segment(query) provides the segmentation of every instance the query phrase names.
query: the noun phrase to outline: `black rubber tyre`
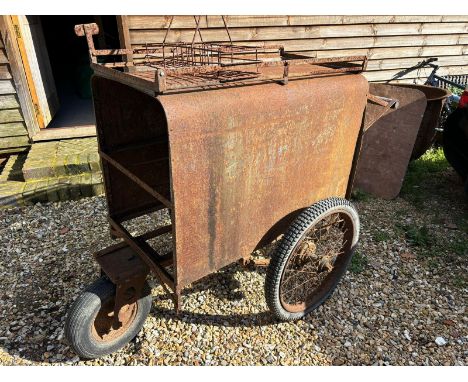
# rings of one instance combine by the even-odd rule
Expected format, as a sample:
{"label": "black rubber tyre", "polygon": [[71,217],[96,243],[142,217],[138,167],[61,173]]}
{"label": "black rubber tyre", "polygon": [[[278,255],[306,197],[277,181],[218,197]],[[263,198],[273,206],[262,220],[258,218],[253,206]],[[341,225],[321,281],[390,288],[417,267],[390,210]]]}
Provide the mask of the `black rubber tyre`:
{"label": "black rubber tyre", "polygon": [[[358,214],[350,202],[345,199],[333,197],[318,202],[305,210],[297,217],[284,235],[273,254],[267,271],[265,285],[265,295],[267,304],[272,313],[279,319],[286,321],[299,319],[318,307],[330,296],[344,274],[351,259],[358,240],[360,227]],[[288,272],[308,273],[302,270],[294,271],[295,264],[289,265],[290,258],[297,261],[298,251],[306,260],[302,263],[313,262],[307,254],[303,255],[301,247],[312,230],[324,230],[320,224],[327,219],[336,219],[337,227],[324,224],[325,230],[324,237],[331,228],[338,230],[343,230],[346,240],[343,235],[342,246],[336,254],[334,258],[327,263],[327,273],[324,273],[325,277],[318,285],[312,289],[311,295],[307,294],[302,304],[290,305],[284,301],[281,288],[286,288],[281,284],[287,266],[293,268],[288,268]],[[313,244],[313,255],[315,259],[320,259],[316,254],[318,246]],[[308,276],[299,275],[305,277],[308,283]],[[323,267],[321,260],[317,262]],[[317,274],[324,271],[318,269]],[[314,241],[310,241],[305,244],[309,247],[309,243]],[[319,239],[322,240],[322,232]],[[297,285],[292,289],[297,289]],[[306,289],[305,293],[309,293]]]}
{"label": "black rubber tyre", "polygon": [[101,339],[98,334],[95,328],[97,320],[98,314],[102,315],[103,307],[108,306],[113,306],[116,287],[105,275],[90,285],[75,301],[68,312],[65,324],[65,335],[70,345],[77,355],[82,358],[89,359],[101,357],[114,352],[123,347],[135,337],[141,329],[151,309],[152,303],[151,291],[149,286],[146,282],[143,290],[142,297],[133,305],[131,315],[127,323],[108,340]]}
{"label": "black rubber tyre", "polygon": [[446,121],[443,136],[443,149],[445,157],[450,164],[461,177],[464,182],[468,179],[468,109],[464,108],[459,108],[449,115]]}

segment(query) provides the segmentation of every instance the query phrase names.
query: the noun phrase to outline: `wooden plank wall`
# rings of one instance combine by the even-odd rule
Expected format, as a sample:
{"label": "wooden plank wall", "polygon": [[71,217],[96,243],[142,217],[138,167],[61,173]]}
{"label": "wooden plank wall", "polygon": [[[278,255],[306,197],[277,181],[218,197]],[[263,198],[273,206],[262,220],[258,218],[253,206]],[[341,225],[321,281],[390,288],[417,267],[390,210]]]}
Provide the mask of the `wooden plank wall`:
{"label": "wooden plank wall", "polygon": [[17,94],[4,44],[0,35],[0,154],[24,150],[29,144],[29,139]]}
{"label": "wooden plank wall", "polygon": [[[371,81],[386,81],[401,71],[414,65],[426,57],[438,57],[441,68],[437,74],[444,75],[468,74],[468,16],[456,15],[452,16],[225,16],[232,40],[238,43],[256,45],[264,43],[285,45],[285,50],[320,57],[333,57],[347,55],[367,55],[369,59],[368,70],[365,75]],[[170,21],[170,16],[124,16],[130,32],[129,36],[132,46],[141,46],[145,43],[162,42]],[[166,41],[171,42],[192,40],[195,23],[192,16],[175,16]],[[207,41],[229,41],[220,16],[203,16],[200,21],[203,39]],[[401,82],[411,82],[418,77],[420,83],[430,72],[429,68],[418,72],[413,72],[403,77]]]}

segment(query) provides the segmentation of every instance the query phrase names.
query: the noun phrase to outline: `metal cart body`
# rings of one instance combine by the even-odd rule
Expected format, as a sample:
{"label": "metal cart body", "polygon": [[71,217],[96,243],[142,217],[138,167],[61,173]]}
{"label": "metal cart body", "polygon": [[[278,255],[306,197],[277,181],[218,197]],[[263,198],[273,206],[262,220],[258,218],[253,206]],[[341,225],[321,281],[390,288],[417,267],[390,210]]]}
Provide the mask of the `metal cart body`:
{"label": "metal cart body", "polygon": [[[255,250],[284,235],[268,269],[265,290],[268,307],[280,319],[298,319],[320,305],[331,293],[346,270],[359,237],[359,219],[355,208],[345,199],[351,190],[368,97],[378,106],[372,109],[372,122],[394,103],[368,94],[368,82],[360,73],[366,69],[367,57],[361,56],[320,59],[288,54],[281,46],[255,47],[203,42],[150,44],[132,49],[95,50],[92,36],[99,31],[95,24],[75,26],[76,34],[87,37],[94,76],[92,82],[97,132],[112,234],[124,240],[97,253],[95,257],[106,279],[100,279],[88,289],[98,296],[93,309],[82,309],[90,301],[85,293],[73,306],[66,325],[66,337],[80,356],[95,357],[114,351],[130,340],[143,325],[144,317],[137,318],[138,306],[148,314],[151,305],[145,297],[145,280],[150,272],[155,274],[179,311],[181,291],[184,287],[238,260],[246,261]],[[170,211],[171,223],[135,237],[124,227],[126,221],[165,208]],[[158,254],[148,240],[167,233],[172,233],[172,252]],[[104,63],[97,60],[102,56],[118,58],[127,55],[131,60]],[[195,17],[198,35],[200,18]]]}
{"label": "metal cart body", "polygon": [[[363,76],[354,74],[292,81],[286,86],[271,84],[165,95],[152,97],[120,83],[97,76],[92,80],[100,151],[104,158],[103,167],[110,217],[117,222],[160,207],[170,207],[172,212],[172,230],[174,241],[173,261],[175,265],[174,289],[179,292],[184,286],[252,253],[256,248],[279,236],[302,209],[330,195],[345,197],[347,189],[357,140],[366,103],[368,84]],[[112,158],[167,199],[166,205],[141,188],[136,186],[135,181],[108,163],[108,158]]]}

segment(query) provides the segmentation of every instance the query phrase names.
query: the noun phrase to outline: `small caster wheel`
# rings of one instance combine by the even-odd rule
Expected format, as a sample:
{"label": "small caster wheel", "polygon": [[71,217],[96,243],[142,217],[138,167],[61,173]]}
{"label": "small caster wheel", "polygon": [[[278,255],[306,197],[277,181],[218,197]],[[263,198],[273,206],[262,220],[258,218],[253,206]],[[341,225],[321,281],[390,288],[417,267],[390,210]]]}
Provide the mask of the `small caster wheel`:
{"label": "small caster wheel", "polygon": [[341,198],[329,198],[316,203],[302,212],[288,229],[272,256],[267,272],[265,284],[265,295],[267,304],[272,313],[279,319],[285,321],[299,319],[318,307],[330,296],[344,274],[351,259],[358,240],[360,227],[358,214],[349,201]]}
{"label": "small caster wheel", "polygon": [[151,291],[149,286],[146,282],[141,297],[135,303],[123,306],[119,313],[120,327],[114,329],[114,306],[116,287],[107,277],[103,276],[98,279],[83,292],[72,305],[68,312],[65,324],[65,335],[72,349],[81,357],[87,359],[97,358],[114,352],[123,347],[135,337],[141,329],[151,309],[152,303]]}

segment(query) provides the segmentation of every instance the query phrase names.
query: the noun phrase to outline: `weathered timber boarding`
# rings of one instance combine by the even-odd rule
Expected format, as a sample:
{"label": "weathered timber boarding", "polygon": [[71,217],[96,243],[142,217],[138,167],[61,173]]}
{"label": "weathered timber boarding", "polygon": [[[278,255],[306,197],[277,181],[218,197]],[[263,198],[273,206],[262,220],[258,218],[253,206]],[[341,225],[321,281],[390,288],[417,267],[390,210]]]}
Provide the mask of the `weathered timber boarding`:
{"label": "weathered timber boarding", "polygon": [[[439,75],[457,75],[468,74],[468,15],[422,16],[225,16],[229,30],[228,37],[221,17],[214,15],[200,17],[201,33],[204,41],[225,42],[231,38],[233,42],[248,45],[283,45],[287,51],[317,58],[328,58],[340,56],[368,56],[369,60],[365,77],[372,82],[383,82],[400,75],[404,70],[429,57],[438,57]],[[38,132],[50,118],[41,122],[42,115],[35,106],[18,44],[14,36],[13,16],[0,16],[0,153],[23,150],[34,135],[34,140],[48,139],[54,134],[84,135],[85,128],[79,128],[69,132],[43,129],[41,138]],[[192,41],[195,24],[193,16],[175,16],[171,25],[171,16],[116,16],[121,48],[143,47],[145,43],[162,42],[170,25],[167,42]],[[427,68],[404,75],[397,82],[423,82],[432,70]],[[124,59],[133,59],[129,54]]]}
{"label": "weathered timber boarding", "polygon": [[[370,58],[365,76],[371,81],[387,81],[404,69],[414,65],[424,57],[439,57],[439,75],[468,73],[468,15],[449,15],[447,16],[226,16],[231,39],[237,43],[249,45],[268,43],[284,45],[287,51],[296,52],[320,58],[343,56],[366,55]],[[128,26],[129,31],[125,45],[141,46],[147,43],[161,42],[164,38],[170,22],[170,16],[123,16],[124,24]],[[173,21],[166,42],[192,41],[195,23],[192,16],[176,16]],[[202,36],[205,41],[229,41],[220,16],[202,16],[200,23]],[[426,69],[403,76],[402,81],[411,81],[415,78],[423,78],[431,72]]]}
{"label": "weathered timber boarding", "polygon": [[10,66],[2,36],[0,34],[0,154],[4,153],[24,150],[29,144],[29,139],[21,109],[18,99],[16,88],[11,71]]}

